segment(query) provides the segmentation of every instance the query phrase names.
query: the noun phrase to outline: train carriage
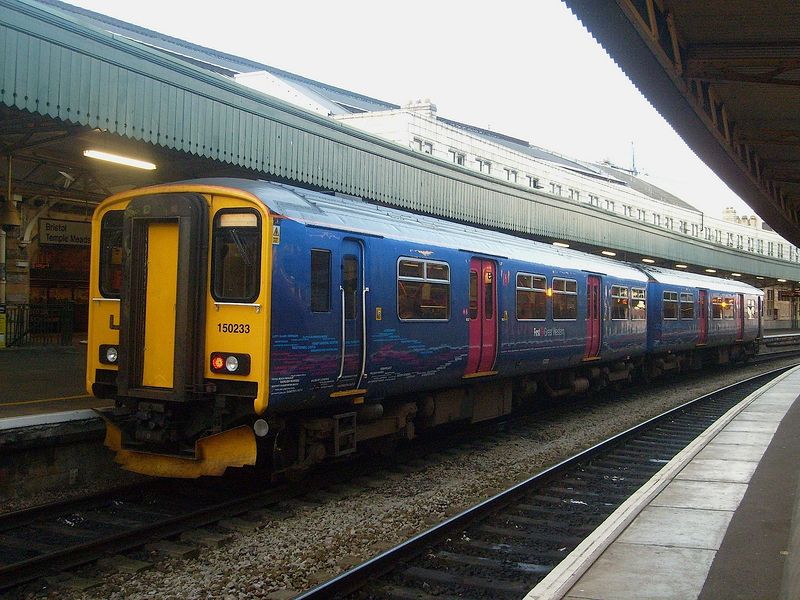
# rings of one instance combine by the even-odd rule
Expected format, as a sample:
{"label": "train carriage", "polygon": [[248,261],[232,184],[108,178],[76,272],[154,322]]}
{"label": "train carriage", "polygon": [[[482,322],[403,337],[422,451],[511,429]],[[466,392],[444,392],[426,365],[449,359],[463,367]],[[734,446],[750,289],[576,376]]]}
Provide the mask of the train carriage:
{"label": "train carriage", "polygon": [[[95,395],[116,398],[116,408],[102,413],[107,422],[107,442],[124,468],[148,474],[183,477],[221,474],[227,467],[253,464],[263,457],[277,470],[304,468],[327,457],[353,453],[357,446],[388,438],[413,438],[418,430],[456,421],[475,422],[508,414],[516,400],[536,390],[555,397],[623,383],[648,364],[648,342],[657,353],[684,348],[661,318],[658,344],[647,328],[663,310],[668,278],[625,263],[364,202],[263,181],[212,179],[176,183],[126,192],[101,203],[94,216],[87,386]],[[706,332],[708,345],[742,342],[745,337],[728,340],[711,317]],[[717,284],[707,287],[710,312],[715,310],[714,295],[732,286],[709,277]],[[698,325],[676,319],[690,338]],[[741,289],[743,307],[754,296]],[[749,340],[752,332],[748,322],[741,332]],[[693,286],[682,282],[680,295]]]}
{"label": "train carriage", "polygon": [[655,267],[643,267],[651,278],[652,296],[648,318],[650,322],[650,335],[648,341],[648,351],[653,354],[694,351],[695,360],[727,360],[732,350],[734,354],[754,354],[757,349],[757,341],[761,335],[761,305],[763,292],[741,282]]}

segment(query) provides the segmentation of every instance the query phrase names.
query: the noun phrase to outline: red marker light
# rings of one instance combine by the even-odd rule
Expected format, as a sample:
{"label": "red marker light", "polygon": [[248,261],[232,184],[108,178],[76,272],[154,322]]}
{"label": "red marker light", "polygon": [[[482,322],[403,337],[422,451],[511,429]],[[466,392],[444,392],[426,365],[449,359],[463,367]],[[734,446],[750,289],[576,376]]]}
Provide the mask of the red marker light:
{"label": "red marker light", "polygon": [[212,358],[212,369],[217,370],[222,370],[225,365],[225,359],[220,355],[213,355]]}

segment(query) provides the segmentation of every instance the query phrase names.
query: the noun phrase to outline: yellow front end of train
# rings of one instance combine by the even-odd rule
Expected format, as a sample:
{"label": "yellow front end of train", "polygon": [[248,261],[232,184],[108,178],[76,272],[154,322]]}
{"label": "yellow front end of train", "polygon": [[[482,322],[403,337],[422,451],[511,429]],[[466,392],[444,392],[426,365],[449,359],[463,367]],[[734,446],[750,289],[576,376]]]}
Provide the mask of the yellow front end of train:
{"label": "yellow front end of train", "polygon": [[256,464],[255,422],[266,409],[269,357],[271,252],[273,219],[265,205],[253,193],[223,185],[188,183],[149,187],[112,196],[97,208],[93,218],[90,289],[90,306],[86,380],[89,393],[116,399],[115,408],[101,413],[107,424],[106,445],[116,452],[116,459],[125,469],[145,474],[172,477],[193,477],[222,474],[227,467]]}

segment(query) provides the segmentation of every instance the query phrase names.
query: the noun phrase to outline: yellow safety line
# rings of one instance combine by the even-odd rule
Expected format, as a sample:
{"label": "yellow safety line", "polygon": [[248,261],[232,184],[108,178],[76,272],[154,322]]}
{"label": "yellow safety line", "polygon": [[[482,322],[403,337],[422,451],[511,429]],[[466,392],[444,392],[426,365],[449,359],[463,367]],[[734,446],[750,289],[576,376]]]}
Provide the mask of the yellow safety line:
{"label": "yellow safety line", "polygon": [[79,396],[74,396],[51,398],[42,399],[36,400],[32,400],[10,403],[0,403],[0,407],[25,405],[37,403],[41,403],[53,401],[72,400],[84,398],[92,398],[92,396],[86,395],[77,395]]}

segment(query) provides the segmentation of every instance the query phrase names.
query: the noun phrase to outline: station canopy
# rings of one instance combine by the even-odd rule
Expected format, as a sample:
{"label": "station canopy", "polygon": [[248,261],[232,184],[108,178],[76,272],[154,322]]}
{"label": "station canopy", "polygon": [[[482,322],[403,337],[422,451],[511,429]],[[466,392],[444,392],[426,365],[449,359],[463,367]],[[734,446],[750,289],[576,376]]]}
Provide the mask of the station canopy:
{"label": "station canopy", "polygon": [[619,0],[613,1],[563,0],[647,98],[708,166],[784,238],[800,246],[800,3],[794,0]]}

